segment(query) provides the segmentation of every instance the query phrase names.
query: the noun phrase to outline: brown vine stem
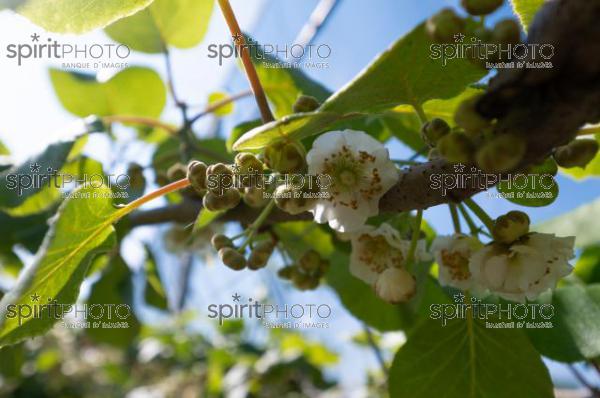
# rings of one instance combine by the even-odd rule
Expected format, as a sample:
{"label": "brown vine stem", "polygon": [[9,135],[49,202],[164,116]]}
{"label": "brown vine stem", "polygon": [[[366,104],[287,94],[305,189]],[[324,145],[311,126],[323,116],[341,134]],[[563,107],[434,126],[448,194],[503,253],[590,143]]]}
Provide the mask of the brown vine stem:
{"label": "brown vine stem", "polygon": [[260,111],[263,123],[267,123],[275,120],[268,104],[264,90],[261,84],[256,71],[250,57],[245,38],[241,30],[229,1],[230,0],[218,0],[219,5],[226,21],[237,48],[240,53],[245,72],[252,88],[256,101]]}
{"label": "brown vine stem", "polygon": [[178,128],[169,124],[153,118],[148,117],[144,117],[123,115],[113,115],[102,117],[103,123],[126,123],[137,124],[152,127],[161,128],[167,131],[172,134],[176,134],[178,132]]}

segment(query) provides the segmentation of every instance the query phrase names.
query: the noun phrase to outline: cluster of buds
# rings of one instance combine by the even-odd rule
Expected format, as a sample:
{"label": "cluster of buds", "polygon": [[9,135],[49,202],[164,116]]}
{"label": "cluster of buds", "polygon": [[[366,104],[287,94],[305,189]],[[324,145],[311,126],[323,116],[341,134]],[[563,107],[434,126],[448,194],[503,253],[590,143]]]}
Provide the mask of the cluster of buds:
{"label": "cluster of buds", "polygon": [[300,142],[291,140],[282,140],[269,145],[264,149],[264,159],[266,166],[273,170],[283,174],[303,173],[307,170],[306,155],[306,151],[304,147]]}
{"label": "cluster of buds", "polygon": [[215,234],[211,240],[211,244],[218,254],[222,262],[228,267],[234,270],[241,270],[247,268],[253,270],[257,270],[265,267],[275,248],[275,244],[270,240],[262,240],[253,244],[247,257],[245,256],[245,247],[236,247],[232,239],[222,234]]}
{"label": "cluster of buds", "polygon": [[318,287],[321,279],[326,272],[329,266],[329,262],[321,257],[317,251],[311,249],[302,255],[297,264],[287,266],[279,270],[278,275],[282,278],[291,281],[299,290],[312,290]]}

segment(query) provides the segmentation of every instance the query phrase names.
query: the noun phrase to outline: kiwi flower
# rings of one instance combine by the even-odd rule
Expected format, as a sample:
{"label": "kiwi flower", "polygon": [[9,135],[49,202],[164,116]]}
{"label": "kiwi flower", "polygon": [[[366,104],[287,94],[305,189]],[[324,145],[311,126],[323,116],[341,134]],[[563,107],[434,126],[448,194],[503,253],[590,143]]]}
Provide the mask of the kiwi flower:
{"label": "kiwi flower", "polygon": [[463,290],[470,289],[472,281],[471,274],[469,270],[469,261],[472,254],[482,248],[483,244],[476,238],[462,234],[456,234],[449,236],[438,236],[433,242],[431,246],[431,250],[438,265],[439,281],[442,286],[451,286]]}
{"label": "kiwi flower", "polygon": [[315,220],[318,224],[328,222],[331,228],[340,232],[350,232],[358,230],[365,225],[367,218],[379,214],[378,206],[380,198],[398,181],[399,171],[389,157],[388,150],[378,141],[362,131],[345,130],[328,132],[320,136],[314,141],[313,146],[307,155],[308,173],[312,175],[328,176],[321,185],[321,192],[327,194],[316,200],[311,210]]}

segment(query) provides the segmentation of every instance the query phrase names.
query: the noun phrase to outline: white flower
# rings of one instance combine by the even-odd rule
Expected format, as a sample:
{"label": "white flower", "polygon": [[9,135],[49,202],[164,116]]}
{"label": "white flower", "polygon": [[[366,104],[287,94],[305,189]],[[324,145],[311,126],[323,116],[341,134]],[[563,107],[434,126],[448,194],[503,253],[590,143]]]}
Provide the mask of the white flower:
{"label": "white flower", "polygon": [[[384,223],[380,227],[366,226],[359,232],[355,233],[352,238],[352,250],[350,260],[350,270],[353,275],[373,286],[380,297],[388,302],[397,303],[400,297],[404,301],[411,297],[414,292],[414,280],[407,278],[405,274],[412,278],[404,268],[405,262],[410,246],[410,241],[400,239],[399,232],[388,224]],[[417,262],[431,259],[425,248],[425,241],[421,240],[417,242],[414,258]],[[401,269],[402,273],[388,271]]]}
{"label": "white flower", "polygon": [[473,255],[469,264],[469,269],[472,275],[476,290],[483,291],[487,290],[499,296],[508,300],[523,302],[527,299],[533,300],[543,292],[556,286],[557,281],[570,273],[572,268],[568,262],[573,256],[574,237],[557,237],[553,234],[531,233],[509,246],[493,243],[485,247]]}
{"label": "white flower", "polygon": [[316,222],[321,223],[328,222],[331,228],[340,232],[351,232],[360,229],[365,223],[367,218],[378,214],[379,199],[398,181],[399,171],[389,157],[388,151],[380,142],[361,131],[346,130],[329,132],[320,136],[314,141],[313,146],[307,155],[308,173],[314,175],[324,174],[330,177],[330,183],[328,187],[323,187],[322,191],[329,193],[329,198],[323,198],[316,201],[311,211]]}
{"label": "white flower", "polygon": [[477,238],[461,234],[455,234],[451,236],[438,236],[432,244],[431,249],[435,257],[439,270],[439,281],[441,285],[454,287],[464,290],[471,288],[471,274],[469,270],[469,260],[472,254],[484,246]]}

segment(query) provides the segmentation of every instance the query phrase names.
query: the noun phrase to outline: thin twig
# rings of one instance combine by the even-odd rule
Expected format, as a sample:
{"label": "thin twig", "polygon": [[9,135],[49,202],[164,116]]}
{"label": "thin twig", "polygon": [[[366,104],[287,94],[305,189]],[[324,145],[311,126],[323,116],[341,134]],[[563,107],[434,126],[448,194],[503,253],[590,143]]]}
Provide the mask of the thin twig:
{"label": "thin twig", "polygon": [[318,34],[320,30],[324,27],[329,18],[332,14],[334,10],[341,2],[340,0],[321,0],[319,2],[311,14],[308,20],[302,28],[294,41],[295,44],[304,47],[312,43],[312,42]]}
{"label": "thin twig", "polygon": [[574,365],[568,365],[568,367],[574,375],[577,380],[591,392],[593,397],[595,398],[599,398],[600,396],[600,389],[594,386],[586,380],[580,372],[576,369]]}
{"label": "thin twig", "polygon": [[209,105],[201,112],[190,118],[188,123],[191,125],[201,118],[209,114],[214,112],[223,107],[231,103],[247,96],[252,95],[252,90],[246,90],[233,95],[215,102]]}
{"label": "thin twig", "polygon": [[137,116],[119,115],[112,115],[108,116],[102,117],[102,121],[107,124],[112,123],[126,123],[137,124],[157,128],[161,128],[167,131],[172,134],[177,133],[178,129],[170,124],[166,123],[154,118]]}
{"label": "thin twig", "polygon": [[245,38],[241,30],[234,13],[228,0],[218,0],[221,10],[229,28],[235,44],[241,56],[245,71],[253,92],[260,111],[263,123],[267,123],[275,120],[268,104],[264,90],[261,84],[254,66],[250,57]]}
{"label": "thin twig", "polygon": [[379,347],[375,341],[372,333],[369,327],[365,324],[363,324],[363,329],[367,337],[367,341],[373,352],[380,366],[382,371],[386,377],[389,375],[389,371],[387,367],[382,353]]}

